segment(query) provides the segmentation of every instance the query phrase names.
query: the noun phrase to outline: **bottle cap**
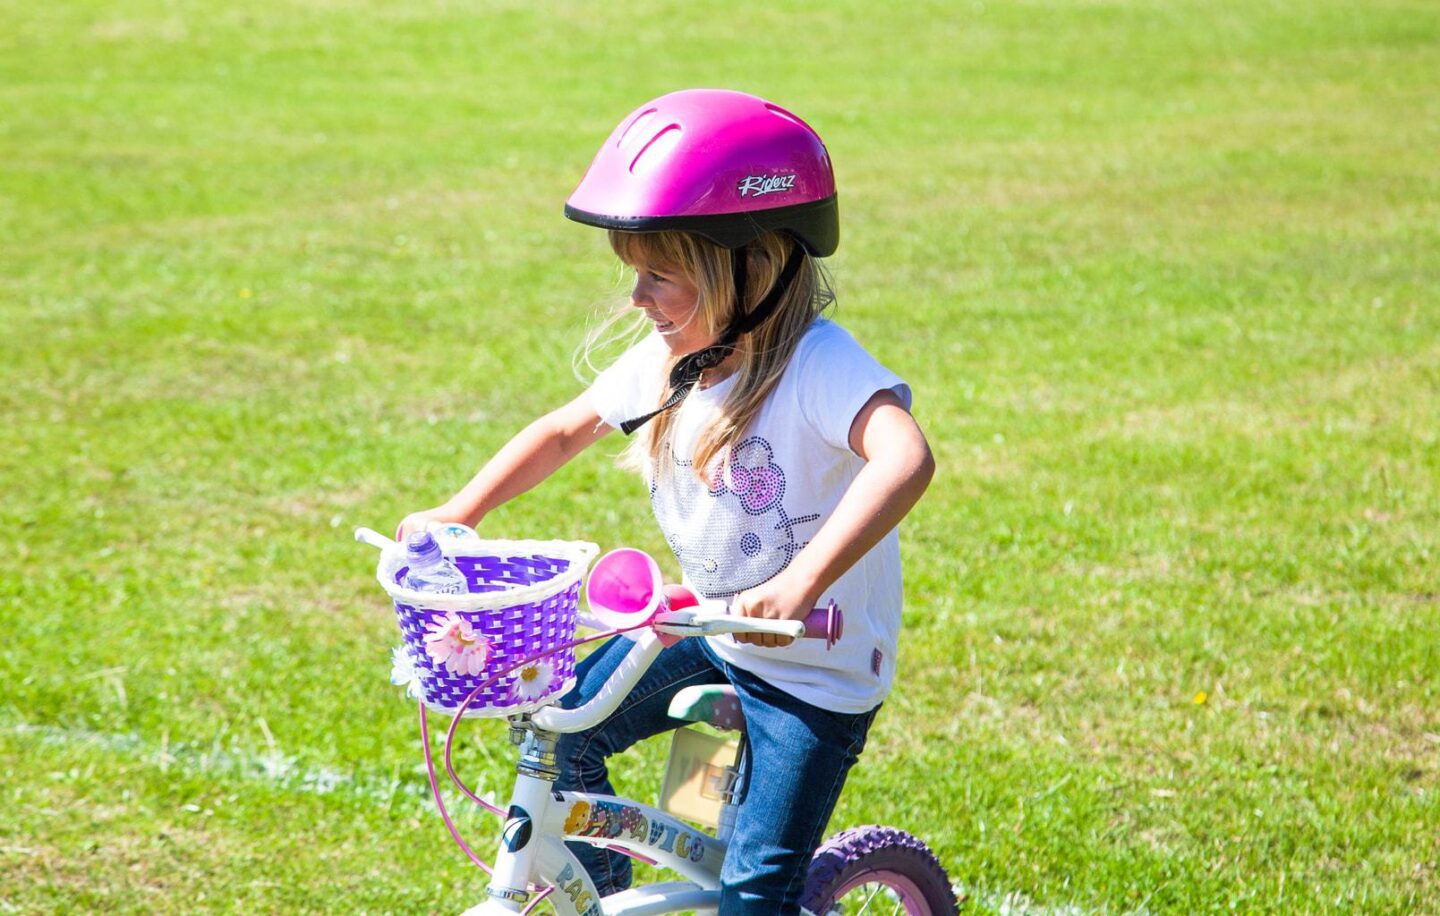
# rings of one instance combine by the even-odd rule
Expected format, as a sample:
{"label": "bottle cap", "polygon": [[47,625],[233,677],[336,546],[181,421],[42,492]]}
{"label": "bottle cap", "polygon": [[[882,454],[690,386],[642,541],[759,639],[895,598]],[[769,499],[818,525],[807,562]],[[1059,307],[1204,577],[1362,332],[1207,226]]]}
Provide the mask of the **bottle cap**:
{"label": "bottle cap", "polygon": [[407,554],[411,560],[430,560],[442,555],[440,548],[433,535],[428,531],[417,531],[408,536],[406,540],[406,548]]}

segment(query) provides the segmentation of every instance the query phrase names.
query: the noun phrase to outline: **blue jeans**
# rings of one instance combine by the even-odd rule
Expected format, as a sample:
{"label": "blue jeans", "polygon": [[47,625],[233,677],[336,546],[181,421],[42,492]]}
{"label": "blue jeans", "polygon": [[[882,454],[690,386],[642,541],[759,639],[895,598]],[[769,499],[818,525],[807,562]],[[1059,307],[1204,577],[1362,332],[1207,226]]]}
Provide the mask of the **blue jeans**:
{"label": "blue jeans", "polygon": [[[861,751],[877,709],[861,714],[833,713],[805,703],[749,673],[717,659],[701,638],[688,638],[664,650],[631,693],[608,719],[588,731],[561,736],[557,750],[562,773],[556,788],[614,795],[604,760],[643,739],[687,724],[668,715],[668,706],[675,693],[687,686],[731,683],[742,703],[750,749],[742,776],[743,798],[722,870],[721,915],[798,913],[807,866],[831,815],[848,772]],[[632,646],[633,642],[618,636],[585,659],[577,668],[578,685],[561,703],[571,709],[591,699]],[[627,888],[632,878],[629,857],[578,842],[568,844],[594,880],[602,896]]]}

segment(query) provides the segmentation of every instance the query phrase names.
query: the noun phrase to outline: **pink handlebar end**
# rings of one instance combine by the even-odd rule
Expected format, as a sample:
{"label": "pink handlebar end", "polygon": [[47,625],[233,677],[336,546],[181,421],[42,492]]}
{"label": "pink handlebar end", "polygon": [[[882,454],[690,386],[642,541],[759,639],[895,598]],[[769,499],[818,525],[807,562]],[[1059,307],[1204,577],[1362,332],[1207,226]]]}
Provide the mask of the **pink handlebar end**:
{"label": "pink handlebar end", "polygon": [[843,634],[843,613],[833,599],[826,607],[814,609],[805,619],[805,638],[825,638],[827,650],[833,647]]}

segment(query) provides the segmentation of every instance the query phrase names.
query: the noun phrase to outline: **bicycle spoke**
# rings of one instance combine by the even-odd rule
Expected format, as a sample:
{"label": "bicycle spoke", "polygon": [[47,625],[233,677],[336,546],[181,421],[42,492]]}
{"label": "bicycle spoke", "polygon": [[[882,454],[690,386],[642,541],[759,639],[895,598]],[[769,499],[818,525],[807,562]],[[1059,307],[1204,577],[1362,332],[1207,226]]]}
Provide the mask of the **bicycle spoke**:
{"label": "bicycle spoke", "polygon": [[883,888],[883,885],[877,885],[867,898],[856,916],[862,916],[868,910],[870,905],[878,895]]}
{"label": "bicycle spoke", "polygon": [[[872,905],[878,901],[893,901],[894,906],[890,916],[907,916],[911,911],[905,895],[883,881],[876,881],[852,886],[850,892],[844,895],[844,900],[836,899],[829,916],[863,916],[871,911]],[[864,894],[863,901],[855,899]],[[859,903],[859,909],[853,909]]]}

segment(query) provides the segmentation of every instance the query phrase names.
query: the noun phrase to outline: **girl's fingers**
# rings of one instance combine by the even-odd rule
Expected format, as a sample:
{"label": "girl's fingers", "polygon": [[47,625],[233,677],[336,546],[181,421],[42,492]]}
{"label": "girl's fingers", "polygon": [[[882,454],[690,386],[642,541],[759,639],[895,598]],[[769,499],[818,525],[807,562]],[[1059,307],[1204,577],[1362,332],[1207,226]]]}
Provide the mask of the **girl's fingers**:
{"label": "girl's fingers", "polygon": [[437,530],[445,526],[446,522],[423,513],[414,513],[405,517],[397,527],[396,540],[402,542],[407,535],[418,531],[429,530]]}
{"label": "girl's fingers", "polygon": [[[785,636],[768,633],[758,633],[756,634],[734,634],[735,640],[740,643],[751,644],[766,648],[776,648],[788,646],[794,640]],[[780,615],[765,614],[762,606],[753,606],[748,595],[743,592],[732,601],[732,611],[739,616],[767,619],[785,619]]]}

